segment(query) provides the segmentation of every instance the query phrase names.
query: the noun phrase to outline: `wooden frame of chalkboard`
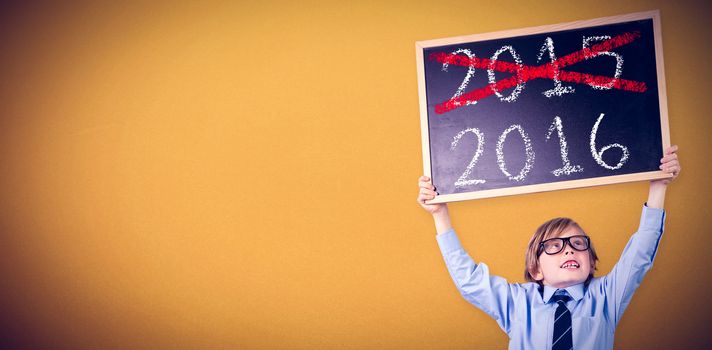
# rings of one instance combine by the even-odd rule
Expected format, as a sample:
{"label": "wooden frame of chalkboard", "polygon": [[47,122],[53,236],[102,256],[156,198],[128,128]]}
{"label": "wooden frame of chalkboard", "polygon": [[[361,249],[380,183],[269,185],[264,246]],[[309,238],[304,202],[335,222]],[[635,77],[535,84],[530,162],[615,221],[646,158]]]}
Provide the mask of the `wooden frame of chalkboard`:
{"label": "wooden frame of chalkboard", "polygon": [[416,42],[417,75],[419,91],[424,174],[431,178],[439,194],[430,203],[437,203],[665,178],[672,176],[659,170],[659,162],[665,148],[670,145],[660,19],[658,10],[574,22]]}

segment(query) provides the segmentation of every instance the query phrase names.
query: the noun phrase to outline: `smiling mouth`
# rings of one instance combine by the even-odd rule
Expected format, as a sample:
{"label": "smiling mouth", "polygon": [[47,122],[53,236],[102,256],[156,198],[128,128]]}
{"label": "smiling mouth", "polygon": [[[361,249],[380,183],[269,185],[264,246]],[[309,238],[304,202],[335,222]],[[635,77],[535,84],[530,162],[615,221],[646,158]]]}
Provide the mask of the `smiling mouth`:
{"label": "smiling mouth", "polygon": [[566,261],[562,266],[561,264],[561,268],[568,269],[577,269],[581,266],[577,262],[573,260],[568,260],[570,261]]}

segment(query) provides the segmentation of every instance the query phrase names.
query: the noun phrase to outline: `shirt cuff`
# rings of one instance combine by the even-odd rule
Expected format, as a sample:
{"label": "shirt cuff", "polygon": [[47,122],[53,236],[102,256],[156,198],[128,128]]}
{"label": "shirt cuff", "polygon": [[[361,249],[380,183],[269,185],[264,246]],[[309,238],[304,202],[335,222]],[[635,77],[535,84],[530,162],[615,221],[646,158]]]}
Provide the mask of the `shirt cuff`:
{"label": "shirt cuff", "polygon": [[648,207],[647,204],[643,206],[641,217],[640,220],[639,231],[646,230],[662,231],[664,221],[665,213],[664,209],[654,208]]}
{"label": "shirt cuff", "polygon": [[452,228],[444,232],[436,235],[436,238],[441,251],[443,254],[462,249],[462,246],[454,230]]}

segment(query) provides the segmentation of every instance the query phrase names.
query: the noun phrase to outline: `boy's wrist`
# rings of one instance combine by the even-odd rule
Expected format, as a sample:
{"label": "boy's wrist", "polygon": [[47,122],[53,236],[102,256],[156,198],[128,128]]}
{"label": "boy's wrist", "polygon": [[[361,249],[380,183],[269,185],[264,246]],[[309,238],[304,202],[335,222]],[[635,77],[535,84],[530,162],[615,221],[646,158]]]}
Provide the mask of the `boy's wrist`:
{"label": "boy's wrist", "polygon": [[669,184],[669,180],[665,179],[661,180],[656,180],[650,181],[650,187],[653,188],[667,188],[668,184]]}
{"label": "boy's wrist", "polygon": [[443,205],[443,207],[433,212],[432,215],[434,218],[435,219],[446,217],[449,217],[448,209],[446,205]]}
{"label": "boy's wrist", "polygon": [[446,232],[452,228],[449,215],[448,209],[445,204],[442,208],[437,211],[432,213],[432,214],[436,228],[436,232],[439,234]]}
{"label": "boy's wrist", "polygon": [[647,206],[649,207],[662,209],[664,205],[664,201],[667,187],[667,184],[661,181],[653,181],[650,185],[649,193],[648,197]]}

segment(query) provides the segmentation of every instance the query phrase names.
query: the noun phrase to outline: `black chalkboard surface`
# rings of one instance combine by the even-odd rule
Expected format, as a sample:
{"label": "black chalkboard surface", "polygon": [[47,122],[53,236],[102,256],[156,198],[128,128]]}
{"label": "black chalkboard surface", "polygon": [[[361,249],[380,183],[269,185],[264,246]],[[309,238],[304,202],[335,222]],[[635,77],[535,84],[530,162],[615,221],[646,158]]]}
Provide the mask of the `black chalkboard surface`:
{"label": "black chalkboard surface", "polygon": [[669,177],[658,169],[664,148],[669,146],[666,97],[661,45],[659,11],[653,11],[570,23],[436,40],[416,42],[425,174],[430,176],[439,194],[432,202],[444,202]]}

